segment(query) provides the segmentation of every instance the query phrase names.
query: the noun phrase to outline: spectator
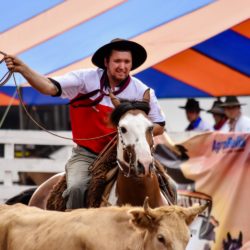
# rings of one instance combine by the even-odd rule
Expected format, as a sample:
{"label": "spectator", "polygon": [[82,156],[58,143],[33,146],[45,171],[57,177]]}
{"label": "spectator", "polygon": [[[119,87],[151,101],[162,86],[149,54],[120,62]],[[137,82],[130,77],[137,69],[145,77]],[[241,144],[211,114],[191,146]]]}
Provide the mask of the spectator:
{"label": "spectator", "polygon": [[223,104],[221,104],[221,107],[223,107],[228,120],[222,130],[224,132],[250,132],[250,118],[242,114],[241,110],[241,106],[246,104],[239,102],[236,96],[228,96]]}
{"label": "spectator", "polygon": [[198,101],[192,98],[188,99],[185,106],[178,107],[186,110],[186,115],[189,122],[190,122],[188,126],[185,130],[186,131],[207,131],[212,130],[212,128],[209,124],[202,120],[202,119],[200,116],[200,111],[205,110],[200,108],[199,103]]}
{"label": "spectator", "polygon": [[224,103],[218,98],[213,104],[211,109],[207,110],[207,112],[212,114],[215,122],[214,127],[213,125],[214,130],[222,130],[225,125],[227,118],[225,114],[224,110],[220,105]]}

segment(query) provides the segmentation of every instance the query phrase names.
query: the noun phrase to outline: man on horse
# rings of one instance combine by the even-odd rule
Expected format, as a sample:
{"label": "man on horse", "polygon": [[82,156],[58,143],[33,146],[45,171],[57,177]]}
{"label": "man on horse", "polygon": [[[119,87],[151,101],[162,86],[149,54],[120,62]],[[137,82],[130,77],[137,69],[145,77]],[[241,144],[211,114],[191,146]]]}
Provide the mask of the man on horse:
{"label": "man on horse", "polygon": [[[72,156],[68,161],[66,165],[66,170],[67,188],[63,194],[63,198],[67,198],[67,209],[72,209],[79,208],[84,206],[84,195],[91,177],[89,175],[89,165],[96,159],[98,155],[114,136],[115,129],[109,126],[109,116],[114,107],[109,96],[110,91],[118,98],[132,100],[142,100],[145,92],[149,88],[137,78],[130,76],[130,71],[135,69],[142,65],[146,59],[147,55],[146,50],[139,44],[135,42],[122,39],[115,39],[98,49],[94,54],[92,58],[92,63],[99,68],[93,69],[81,69],[70,72],[66,75],[50,78],[41,75],[30,68],[26,64],[16,57],[9,55],[5,55],[5,61],[8,68],[14,72],[20,72],[30,85],[45,95],[57,96],[70,99],[70,114],[73,137],[74,142],[78,145],[73,150]],[[153,135],[159,135],[164,132],[165,118],[157,101],[154,91],[150,88],[150,107],[149,118],[154,124]]]}

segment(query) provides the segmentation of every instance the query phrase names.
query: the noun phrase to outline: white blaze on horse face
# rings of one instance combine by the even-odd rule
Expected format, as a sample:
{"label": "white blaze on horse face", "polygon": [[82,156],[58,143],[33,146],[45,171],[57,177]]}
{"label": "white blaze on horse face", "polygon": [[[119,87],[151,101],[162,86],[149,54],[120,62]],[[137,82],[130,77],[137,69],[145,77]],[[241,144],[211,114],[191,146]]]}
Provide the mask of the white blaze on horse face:
{"label": "white blaze on horse face", "polygon": [[[133,145],[135,150],[136,158],[135,166],[137,166],[138,161],[144,166],[145,170],[145,174],[149,174],[149,167],[153,160],[149,143],[146,138],[146,134],[149,128],[153,126],[153,123],[146,117],[142,113],[134,114],[127,113],[124,117],[122,117],[119,123],[119,128],[125,128],[127,132],[121,132],[121,134],[124,145],[128,146],[129,145]],[[118,150],[117,155],[118,159],[124,162],[123,155],[123,145],[120,138],[118,142]]]}

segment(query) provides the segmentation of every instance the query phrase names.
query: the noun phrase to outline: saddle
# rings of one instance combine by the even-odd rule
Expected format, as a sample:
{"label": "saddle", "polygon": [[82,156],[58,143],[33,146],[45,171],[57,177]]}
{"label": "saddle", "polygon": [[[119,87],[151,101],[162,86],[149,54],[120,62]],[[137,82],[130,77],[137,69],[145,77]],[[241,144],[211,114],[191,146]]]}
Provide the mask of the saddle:
{"label": "saddle", "polygon": [[[115,182],[118,171],[118,168],[116,164],[116,136],[101,153],[98,157],[89,168],[90,173],[92,177],[88,186],[87,194],[86,196],[85,207],[98,207],[106,205],[102,202],[104,201],[103,197],[107,197],[111,189],[114,182]],[[47,210],[66,211],[66,204],[67,200],[62,197],[63,192],[67,189],[66,177],[65,173],[54,186],[52,190],[49,195],[47,202]]]}
{"label": "saddle", "polygon": [[[94,207],[107,206],[109,195],[113,185],[116,181],[119,169],[116,162],[117,152],[117,148],[116,139],[107,147],[103,151],[93,163],[89,168],[92,177],[90,181],[86,197],[86,207]],[[169,204],[177,204],[177,195],[176,186],[173,180],[169,177],[161,164],[158,160],[155,160],[155,169],[158,179],[161,190],[163,194],[167,200]],[[66,200],[62,198],[62,194],[66,188],[66,178],[64,175],[59,181],[53,188],[47,202],[47,209],[50,210],[65,211],[66,207]]]}

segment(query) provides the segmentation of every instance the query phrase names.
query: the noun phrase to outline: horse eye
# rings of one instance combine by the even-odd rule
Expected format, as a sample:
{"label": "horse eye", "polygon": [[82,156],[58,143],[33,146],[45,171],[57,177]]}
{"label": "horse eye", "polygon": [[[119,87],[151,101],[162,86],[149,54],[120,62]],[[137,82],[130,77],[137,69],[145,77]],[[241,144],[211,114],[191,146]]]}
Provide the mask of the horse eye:
{"label": "horse eye", "polygon": [[165,245],[166,244],[164,236],[162,234],[158,234],[157,237],[158,241]]}
{"label": "horse eye", "polygon": [[121,131],[122,133],[126,133],[127,131],[128,130],[124,127],[121,127]]}

